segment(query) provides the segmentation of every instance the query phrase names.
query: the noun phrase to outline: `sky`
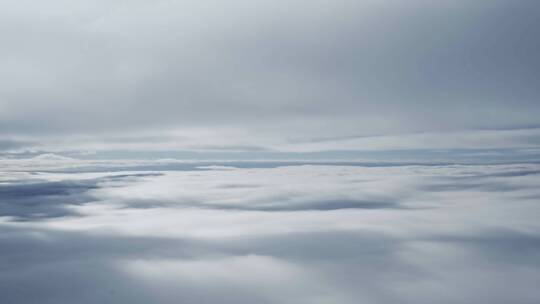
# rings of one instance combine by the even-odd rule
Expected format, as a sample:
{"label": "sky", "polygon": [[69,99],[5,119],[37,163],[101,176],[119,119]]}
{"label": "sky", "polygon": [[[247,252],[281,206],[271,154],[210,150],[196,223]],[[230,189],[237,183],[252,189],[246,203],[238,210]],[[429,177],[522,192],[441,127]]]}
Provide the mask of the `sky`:
{"label": "sky", "polygon": [[[3,0],[0,9],[2,46],[0,54],[0,151],[3,157],[31,157],[41,153],[54,153],[82,158],[90,154],[106,157],[135,158],[144,151],[152,159],[167,153],[175,158],[223,158],[314,158],[312,154],[322,153],[326,159],[350,159],[373,158],[365,151],[482,149],[509,153],[528,160],[539,159],[540,131],[540,67],[538,2],[533,0],[423,1],[371,0],[303,1],[234,0],[224,1],[63,1]],[[271,157],[260,152],[279,154]]]}
{"label": "sky", "polygon": [[121,304],[125,303],[202,304],[402,304],[540,303],[540,46],[540,0],[123,0],[0,0],[0,303],[5,304]]}

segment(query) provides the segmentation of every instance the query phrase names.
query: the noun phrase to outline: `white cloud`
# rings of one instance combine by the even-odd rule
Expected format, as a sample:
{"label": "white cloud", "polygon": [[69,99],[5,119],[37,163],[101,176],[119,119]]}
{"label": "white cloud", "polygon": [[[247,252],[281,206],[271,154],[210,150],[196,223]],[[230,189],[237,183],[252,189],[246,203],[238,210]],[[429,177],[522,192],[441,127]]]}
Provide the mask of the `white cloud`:
{"label": "white cloud", "polygon": [[[217,301],[243,303],[258,301],[283,303],[354,303],[362,298],[366,303],[393,303],[396,298],[403,303],[468,303],[473,298],[486,302],[518,300],[524,303],[535,303],[540,297],[532,283],[538,279],[537,253],[540,227],[536,218],[537,211],[539,166],[535,164],[515,165],[396,166],[373,167],[313,165],[260,168],[207,167],[200,170],[150,172],[46,173],[27,175],[4,173],[12,179],[2,185],[5,205],[0,204],[0,211],[13,216],[2,218],[1,225],[6,233],[0,239],[2,260],[11,261],[0,281],[21,284],[33,284],[41,280],[53,257],[57,262],[49,276],[62,277],[75,268],[80,271],[73,280],[84,285],[113,288],[118,301],[130,300],[129,291],[136,287],[139,301],[154,297],[165,303],[198,301],[208,303]],[[37,289],[42,298],[50,299],[60,286],[48,285]],[[35,249],[36,254],[20,255],[21,246]],[[100,279],[97,269],[111,274],[111,281]],[[69,290],[55,298],[62,303],[71,296]],[[89,302],[101,299],[100,293],[91,293]],[[23,295],[11,292],[13,299],[25,299]],[[29,216],[37,211],[43,212],[37,219]],[[449,294],[443,299],[439,298],[441,293]],[[72,289],[73,294],[80,294],[80,290]]]}

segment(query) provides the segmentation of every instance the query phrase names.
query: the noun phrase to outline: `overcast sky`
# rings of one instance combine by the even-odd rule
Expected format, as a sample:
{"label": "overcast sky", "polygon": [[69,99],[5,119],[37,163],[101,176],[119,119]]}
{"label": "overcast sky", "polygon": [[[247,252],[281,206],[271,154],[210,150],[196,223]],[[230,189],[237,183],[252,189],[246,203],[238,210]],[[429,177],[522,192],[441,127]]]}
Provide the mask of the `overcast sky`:
{"label": "overcast sky", "polygon": [[407,304],[540,304],[540,92],[540,0],[0,0],[0,303],[5,304],[118,304],[122,303],[243,304]]}
{"label": "overcast sky", "polygon": [[43,151],[189,150],[301,152],[382,150],[393,149],[535,149],[540,147],[540,17],[540,2],[533,0],[428,1],[324,0],[135,1],[55,0],[48,1],[2,0],[0,6],[2,48],[0,52],[0,151],[20,153],[31,149]]}

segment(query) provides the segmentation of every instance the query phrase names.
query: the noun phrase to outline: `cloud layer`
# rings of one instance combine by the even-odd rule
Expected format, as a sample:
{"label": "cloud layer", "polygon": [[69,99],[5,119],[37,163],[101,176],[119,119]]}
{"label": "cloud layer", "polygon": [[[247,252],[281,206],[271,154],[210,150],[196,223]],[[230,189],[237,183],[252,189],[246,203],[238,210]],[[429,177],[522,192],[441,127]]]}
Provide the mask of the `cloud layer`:
{"label": "cloud layer", "polygon": [[[148,149],[228,149],[269,148],[282,151],[329,148],[293,144],[323,138],[341,138],[355,136],[392,136],[356,144],[332,142],[330,150],[398,147],[421,148],[426,146],[424,138],[400,138],[402,134],[432,133],[435,144],[427,144],[431,148],[454,148],[463,146],[451,135],[437,142],[438,132],[462,132],[469,143],[482,134],[468,132],[480,129],[494,130],[539,127],[539,102],[538,10],[540,5],[535,1],[399,1],[269,1],[265,0],[201,1],[75,1],[53,0],[45,5],[31,1],[2,1],[1,8],[3,47],[0,53],[0,149],[16,149],[25,146],[53,149]],[[489,141],[498,148],[510,146],[502,133],[503,139]],[[520,141],[519,146],[539,146],[537,141]]]}
{"label": "cloud layer", "polygon": [[242,168],[229,165],[154,172],[142,171],[94,172],[3,172],[0,185],[0,269],[0,290],[6,303],[146,303],[153,300],[162,303],[329,303],[469,303],[473,301],[496,303],[536,303],[540,298],[536,288],[539,270],[540,227],[536,218],[540,193],[537,187],[540,167],[534,164],[511,165],[379,166],[294,165]]}
{"label": "cloud layer", "polygon": [[538,221],[540,194],[540,52],[540,1],[528,0],[407,0],[227,0],[157,0],[153,1],[91,0],[5,0],[0,2],[0,207],[0,302],[13,304],[124,303],[214,303],[323,304],[540,303],[540,226]]}

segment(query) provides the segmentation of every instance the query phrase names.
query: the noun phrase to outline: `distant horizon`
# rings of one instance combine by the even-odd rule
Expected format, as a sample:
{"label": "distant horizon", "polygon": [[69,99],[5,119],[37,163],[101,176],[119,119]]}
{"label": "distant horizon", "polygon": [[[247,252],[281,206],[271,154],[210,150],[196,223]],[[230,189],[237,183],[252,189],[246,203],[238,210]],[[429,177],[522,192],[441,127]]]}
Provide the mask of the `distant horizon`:
{"label": "distant horizon", "polygon": [[0,0],[0,226],[0,304],[438,304],[540,304],[540,0],[170,0],[136,1],[112,0]]}

